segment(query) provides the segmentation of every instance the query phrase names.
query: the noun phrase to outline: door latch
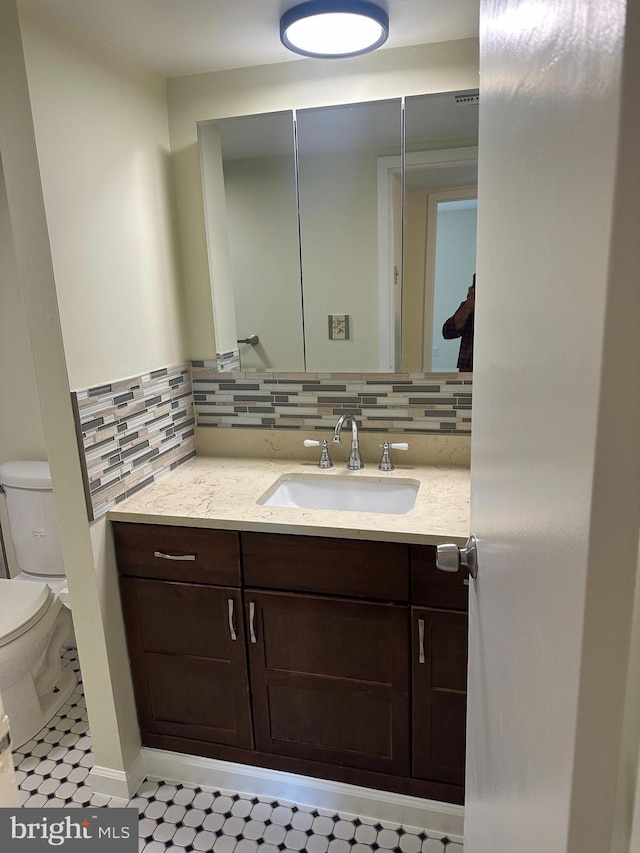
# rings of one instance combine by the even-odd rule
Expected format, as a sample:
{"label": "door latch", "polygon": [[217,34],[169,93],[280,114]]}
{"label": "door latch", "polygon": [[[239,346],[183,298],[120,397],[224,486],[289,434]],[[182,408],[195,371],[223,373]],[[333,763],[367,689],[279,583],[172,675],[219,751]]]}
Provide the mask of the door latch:
{"label": "door latch", "polygon": [[461,566],[466,567],[472,579],[476,580],[478,573],[477,550],[477,541],[475,535],[471,535],[467,541],[466,545],[462,548],[455,544],[451,543],[441,544],[437,545],[436,564],[437,568],[446,572],[457,572]]}

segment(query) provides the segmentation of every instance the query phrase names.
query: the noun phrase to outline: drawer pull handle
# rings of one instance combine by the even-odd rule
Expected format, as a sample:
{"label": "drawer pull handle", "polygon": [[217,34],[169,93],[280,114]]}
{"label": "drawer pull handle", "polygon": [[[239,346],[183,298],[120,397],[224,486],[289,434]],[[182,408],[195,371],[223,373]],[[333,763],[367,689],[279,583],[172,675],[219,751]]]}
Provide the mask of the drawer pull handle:
{"label": "drawer pull handle", "polygon": [[195,561],[197,556],[192,554],[180,555],[172,555],[159,551],[154,551],[154,557],[162,559],[177,561]]}
{"label": "drawer pull handle", "polygon": [[237,634],[234,627],[234,599],[230,598],[228,601],[228,615],[230,634],[233,641],[237,641]]}
{"label": "drawer pull handle", "polygon": [[250,642],[254,644],[258,642],[257,641],[255,630],[255,603],[250,601],[249,606],[249,622],[250,638]]}
{"label": "drawer pull handle", "polygon": [[425,619],[418,619],[419,643],[419,664],[425,664],[425,651],[424,647],[425,627]]}

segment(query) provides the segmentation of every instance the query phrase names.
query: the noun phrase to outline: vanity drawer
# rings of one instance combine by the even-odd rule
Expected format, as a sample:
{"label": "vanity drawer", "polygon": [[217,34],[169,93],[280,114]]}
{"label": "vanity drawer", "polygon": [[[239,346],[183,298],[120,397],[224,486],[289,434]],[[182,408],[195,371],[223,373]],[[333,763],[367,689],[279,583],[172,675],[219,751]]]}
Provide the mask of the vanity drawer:
{"label": "vanity drawer", "polygon": [[407,545],[392,543],[330,538],[242,532],[241,537],[244,581],[247,586],[296,592],[307,592],[399,602],[407,602],[409,598],[409,553]]}
{"label": "vanity drawer", "polygon": [[124,576],[151,578],[232,586],[240,587],[240,569],[238,535],[235,531],[202,529],[172,526],[123,523],[115,522],[113,528],[119,573]]}
{"label": "vanity drawer", "polygon": [[439,570],[436,565],[436,547],[429,545],[411,545],[411,565],[412,603],[416,605],[468,611],[468,571],[463,567],[457,573],[450,573]]}

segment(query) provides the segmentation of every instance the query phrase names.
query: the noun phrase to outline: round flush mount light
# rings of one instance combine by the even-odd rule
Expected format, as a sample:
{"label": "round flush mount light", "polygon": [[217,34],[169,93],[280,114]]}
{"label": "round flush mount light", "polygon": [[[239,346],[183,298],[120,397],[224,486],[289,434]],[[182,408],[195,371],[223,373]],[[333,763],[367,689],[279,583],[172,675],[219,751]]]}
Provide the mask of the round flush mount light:
{"label": "round flush mount light", "polygon": [[367,0],[308,0],[288,10],[280,19],[280,34],[282,43],[289,49],[304,56],[319,58],[345,58],[359,55],[375,50],[385,42],[388,36],[389,22],[387,12]]}

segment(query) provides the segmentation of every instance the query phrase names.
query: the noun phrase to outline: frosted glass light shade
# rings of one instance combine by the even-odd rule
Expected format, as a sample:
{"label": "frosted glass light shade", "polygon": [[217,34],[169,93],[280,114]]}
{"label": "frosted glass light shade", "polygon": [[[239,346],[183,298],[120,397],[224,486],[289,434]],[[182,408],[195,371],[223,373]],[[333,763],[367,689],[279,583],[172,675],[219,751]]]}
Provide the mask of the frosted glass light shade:
{"label": "frosted glass light shade", "polygon": [[365,0],[309,0],[290,9],[282,17],[280,23],[281,42],[289,49],[304,56],[320,58],[343,58],[367,53],[382,45],[388,37],[388,15],[383,9]]}

